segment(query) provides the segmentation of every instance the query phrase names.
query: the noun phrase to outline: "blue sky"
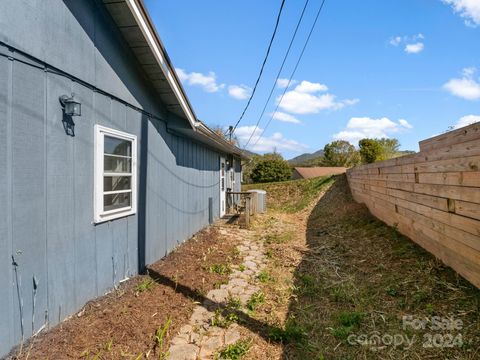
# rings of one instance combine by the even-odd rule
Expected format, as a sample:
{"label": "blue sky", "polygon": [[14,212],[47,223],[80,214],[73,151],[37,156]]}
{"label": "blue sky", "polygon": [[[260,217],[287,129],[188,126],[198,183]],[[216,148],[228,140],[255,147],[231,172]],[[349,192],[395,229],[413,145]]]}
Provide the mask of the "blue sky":
{"label": "blue sky", "polygon": [[[418,141],[446,131],[450,127],[480,120],[480,0],[363,0],[326,0],[326,4],[300,65],[273,120],[260,139],[258,129],[248,149],[262,153],[275,149],[290,158],[304,152],[313,152],[335,139],[347,139],[356,145],[360,137],[397,137],[405,150],[418,150]],[[146,5],[183,84],[198,117],[209,125],[226,127],[235,123],[239,117],[256,79],[272,33],[281,0],[204,1],[182,0],[145,0]],[[286,0],[279,27],[264,73],[251,105],[236,132],[241,144],[245,144],[261,112],[278,71],[304,4],[304,0]],[[321,1],[311,0],[281,78],[289,78]],[[283,91],[279,83],[260,123],[260,130],[264,128],[275,108]]]}

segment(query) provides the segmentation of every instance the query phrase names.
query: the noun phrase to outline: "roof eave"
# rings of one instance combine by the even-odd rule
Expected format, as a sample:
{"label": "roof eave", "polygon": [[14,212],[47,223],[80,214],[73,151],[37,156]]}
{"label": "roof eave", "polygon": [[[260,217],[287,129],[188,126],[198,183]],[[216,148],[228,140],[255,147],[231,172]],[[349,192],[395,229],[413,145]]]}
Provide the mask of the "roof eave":
{"label": "roof eave", "polygon": [[171,62],[147,12],[143,3],[141,0],[125,0],[131,12],[142,32],[165,77],[166,78],[186,117],[195,132],[199,124],[195,114],[191,105],[171,63]]}

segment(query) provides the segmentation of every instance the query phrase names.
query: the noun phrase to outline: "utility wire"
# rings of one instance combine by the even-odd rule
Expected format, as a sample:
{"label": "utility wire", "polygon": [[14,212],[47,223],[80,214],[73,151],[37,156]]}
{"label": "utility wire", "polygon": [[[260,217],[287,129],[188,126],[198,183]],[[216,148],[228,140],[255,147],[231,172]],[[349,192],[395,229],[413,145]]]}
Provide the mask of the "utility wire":
{"label": "utility wire", "polygon": [[264,59],[258,76],[251,94],[247,103],[241,115],[230,133],[232,136],[240,122],[243,118],[249,106],[254,95],[259,82],[261,77],[263,73],[264,68],[270,52],[272,44],[274,40],[278,27],[280,19],[285,2],[285,0],[282,0],[279,12],[277,16],[275,27],[272,36]]}
{"label": "utility wire", "polygon": [[248,140],[243,148],[245,149],[248,145],[257,129],[262,118],[274,91],[277,85],[277,82],[280,76],[294,41],[300,25],[302,21],[305,11],[310,0],[306,0],[305,4],[302,11],[301,15],[298,21],[294,32],[287,50],[282,62],[281,66],[278,72],[272,87],[269,94],[262,111],[252,132]]}
{"label": "utility wire", "polygon": [[286,92],[289,87],[298,67],[303,56],[306,48],[313,32],[320,14],[321,14],[323,8],[326,0],[322,0],[322,2],[316,16],[309,33],[302,50],[293,71],[290,76],[288,83],[283,92],[275,109],[270,118],[259,137],[257,139],[253,146],[255,146],[263,135],[271,122],[271,121],[277,112],[278,108],[282,101]]}

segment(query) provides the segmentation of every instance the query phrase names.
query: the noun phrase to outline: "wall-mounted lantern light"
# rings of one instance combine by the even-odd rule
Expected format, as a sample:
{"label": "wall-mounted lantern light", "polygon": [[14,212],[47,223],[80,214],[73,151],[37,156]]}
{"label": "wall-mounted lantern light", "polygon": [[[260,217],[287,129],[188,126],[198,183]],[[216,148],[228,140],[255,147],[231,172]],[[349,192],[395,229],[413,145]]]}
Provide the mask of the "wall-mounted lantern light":
{"label": "wall-mounted lantern light", "polygon": [[66,95],[61,96],[59,99],[64,109],[65,115],[72,116],[81,116],[81,103],[75,100],[74,98],[74,94],[72,92],[72,96],[70,97]]}

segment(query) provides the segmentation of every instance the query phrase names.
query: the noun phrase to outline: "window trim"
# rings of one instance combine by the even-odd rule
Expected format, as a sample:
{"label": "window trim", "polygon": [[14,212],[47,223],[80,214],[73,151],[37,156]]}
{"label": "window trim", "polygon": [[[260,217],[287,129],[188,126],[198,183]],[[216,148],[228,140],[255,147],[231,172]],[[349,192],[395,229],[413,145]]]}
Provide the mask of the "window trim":
{"label": "window trim", "polygon": [[[94,132],[94,223],[100,223],[128,216],[137,213],[137,139],[136,135],[109,128],[96,124]],[[104,211],[104,196],[106,192],[104,190],[104,177],[111,173],[104,173],[104,135],[132,142],[131,173],[114,173],[114,176],[131,176],[131,190],[123,190],[115,191],[115,193],[127,192],[131,192],[131,206],[122,208]]]}

